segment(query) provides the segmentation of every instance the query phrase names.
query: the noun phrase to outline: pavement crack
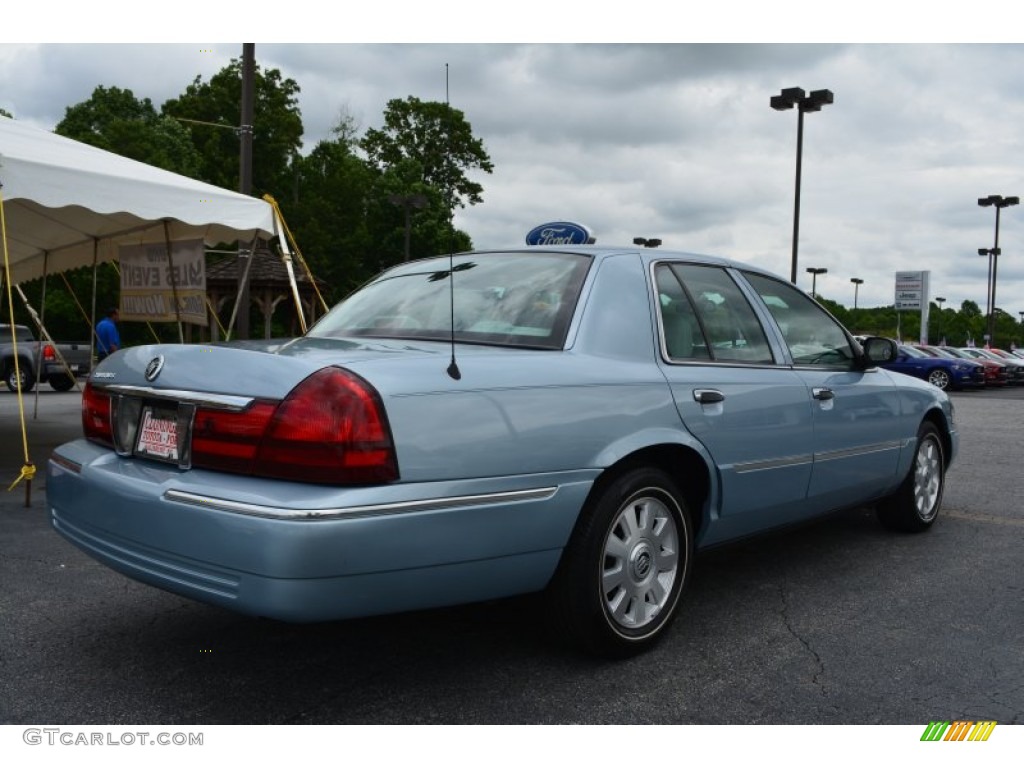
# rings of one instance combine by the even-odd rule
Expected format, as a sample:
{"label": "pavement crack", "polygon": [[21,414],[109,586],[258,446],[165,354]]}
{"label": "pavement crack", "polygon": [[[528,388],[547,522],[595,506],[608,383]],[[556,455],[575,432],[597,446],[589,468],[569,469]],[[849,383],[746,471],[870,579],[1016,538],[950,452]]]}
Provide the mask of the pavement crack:
{"label": "pavement crack", "polygon": [[827,690],[823,680],[825,673],[825,668],[822,658],[808,641],[798,632],[790,618],[789,609],[788,591],[785,582],[778,587],[782,606],[780,612],[783,623],[789,634],[797,640],[810,655],[813,659],[816,669],[811,678],[812,684],[818,687],[821,695],[826,696]]}

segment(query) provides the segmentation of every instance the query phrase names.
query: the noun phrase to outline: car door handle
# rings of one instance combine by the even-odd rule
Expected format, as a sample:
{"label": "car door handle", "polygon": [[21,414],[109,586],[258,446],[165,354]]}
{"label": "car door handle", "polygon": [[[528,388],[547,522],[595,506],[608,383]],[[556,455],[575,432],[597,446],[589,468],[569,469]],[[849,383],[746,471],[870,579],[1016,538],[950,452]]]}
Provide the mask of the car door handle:
{"label": "car door handle", "polygon": [[708,389],[695,389],[693,392],[693,397],[696,402],[703,404],[710,404],[723,402],[725,398],[724,394],[718,390]]}
{"label": "car door handle", "polygon": [[822,401],[826,401],[834,399],[835,395],[832,389],[824,387],[814,387],[812,390],[812,396],[816,399]]}

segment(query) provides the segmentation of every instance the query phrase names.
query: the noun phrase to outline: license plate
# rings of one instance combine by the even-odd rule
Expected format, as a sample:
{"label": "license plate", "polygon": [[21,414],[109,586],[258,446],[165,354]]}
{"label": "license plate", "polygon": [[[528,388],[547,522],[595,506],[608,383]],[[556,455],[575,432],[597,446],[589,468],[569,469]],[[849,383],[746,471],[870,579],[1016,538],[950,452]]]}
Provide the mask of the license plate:
{"label": "license plate", "polygon": [[142,410],[135,450],[136,455],[149,457],[171,462],[177,462],[179,458],[178,443],[178,422],[176,410],[161,409],[146,405]]}
{"label": "license plate", "polygon": [[72,364],[71,363],[70,368],[72,372],[76,372],[80,369],[78,364]]}

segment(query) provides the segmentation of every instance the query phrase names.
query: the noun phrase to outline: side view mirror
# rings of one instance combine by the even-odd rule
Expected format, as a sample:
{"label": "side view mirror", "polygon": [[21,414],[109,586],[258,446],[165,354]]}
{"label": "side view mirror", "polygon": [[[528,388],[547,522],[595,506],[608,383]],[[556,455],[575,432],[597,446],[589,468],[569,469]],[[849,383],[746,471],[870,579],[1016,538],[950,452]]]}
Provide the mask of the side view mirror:
{"label": "side view mirror", "polygon": [[868,337],[862,343],[865,358],[872,364],[882,364],[894,361],[898,356],[898,352],[896,343],[890,339],[879,337]]}

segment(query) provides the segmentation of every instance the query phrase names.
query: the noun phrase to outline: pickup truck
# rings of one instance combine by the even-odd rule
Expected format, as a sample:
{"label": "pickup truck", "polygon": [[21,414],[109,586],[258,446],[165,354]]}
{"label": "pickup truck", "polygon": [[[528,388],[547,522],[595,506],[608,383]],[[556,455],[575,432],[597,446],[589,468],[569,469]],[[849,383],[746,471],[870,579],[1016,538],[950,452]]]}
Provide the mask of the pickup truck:
{"label": "pickup truck", "polygon": [[52,388],[58,391],[69,391],[76,382],[68,374],[61,362],[60,357],[64,359],[75,376],[87,374],[91,370],[92,351],[89,342],[56,344],[56,351],[50,342],[37,340],[29,326],[15,325],[18,363],[17,371],[15,365],[14,339],[10,325],[0,324],[0,373],[10,391],[16,391],[18,385],[17,376],[20,372],[23,392],[31,391],[37,382],[48,382]]}

